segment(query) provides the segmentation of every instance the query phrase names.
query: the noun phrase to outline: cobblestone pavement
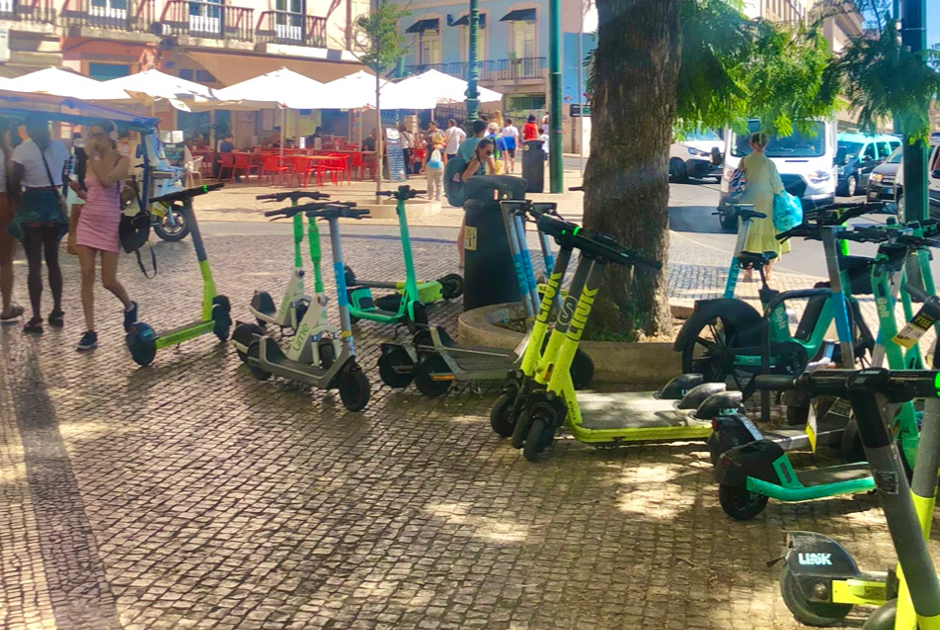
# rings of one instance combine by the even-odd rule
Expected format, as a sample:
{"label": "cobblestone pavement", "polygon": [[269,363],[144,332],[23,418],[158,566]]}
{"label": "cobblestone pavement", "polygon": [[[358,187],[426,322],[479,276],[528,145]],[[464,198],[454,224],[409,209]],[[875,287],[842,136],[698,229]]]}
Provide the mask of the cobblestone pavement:
{"label": "cobblestone pavement", "polygon": [[[66,257],[66,329],[26,338],[15,325],[0,329],[0,626],[4,628],[740,628],[794,628],[794,621],[779,598],[776,581],[785,530],[810,529],[839,538],[865,568],[885,568],[895,557],[875,498],[863,495],[797,505],[773,504],[752,523],[733,523],[719,507],[706,451],[701,441],[599,451],[571,440],[559,440],[547,462],[533,466],[492,433],[486,418],[497,389],[467,390],[434,400],[383,386],[374,368],[380,341],[390,338],[390,329],[366,323],[357,329],[357,346],[373,387],[373,399],[363,413],[347,413],[335,395],[278,381],[258,382],[241,365],[232,347],[208,336],[159,352],[153,367],[137,369],[124,347],[116,301],[97,289],[101,348],[87,356],[73,351],[82,330],[76,260]],[[235,315],[245,319],[252,288],[282,289],[290,255],[290,233],[248,235],[226,226],[206,226],[206,241],[217,286],[232,299]],[[120,275],[142,306],[141,318],[160,330],[198,314],[200,282],[190,242],[156,244],[161,274],[146,281],[126,256]],[[354,269],[395,276],[389,240],[346,238],[345,251]],[[456,268],[454,244],[419,239],[414,255],[423,276],[434,277]],[[682,261],[680,245],[671,278],[701,278],[703,285],[686,287],[690,298],[720,284],[719,273]],[[436,308],[432,317],[453,327],[460,305]],[[25,264],[17,263],[17,292],[25,300]],[[860,626],[864,611],[851,614],[848,625]]]}

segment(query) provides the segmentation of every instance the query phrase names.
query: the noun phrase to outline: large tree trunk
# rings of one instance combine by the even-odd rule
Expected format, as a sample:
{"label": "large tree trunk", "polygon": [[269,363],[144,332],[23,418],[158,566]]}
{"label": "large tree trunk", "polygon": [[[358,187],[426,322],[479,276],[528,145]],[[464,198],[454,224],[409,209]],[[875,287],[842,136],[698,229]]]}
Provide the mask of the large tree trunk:
{"label": "large tree trunk", "polygon": [[668,214],[669,189],[667,167],[673,127],[680,54],[679,0],[598,0],[599,29],[594,71],[595,83],[592,110],[591,151],[585,174],[585,227],[613,234],[617,241],[663,263],[662,273],[636,268],[632,280],[629,269],[611,264],[606,273],[604,294],[595,306],[587,334],[610,339],[610,334],[631,338],[638,329],[648,334],[669,333],[672,327],[667,295],[666,268],[669,245]]}

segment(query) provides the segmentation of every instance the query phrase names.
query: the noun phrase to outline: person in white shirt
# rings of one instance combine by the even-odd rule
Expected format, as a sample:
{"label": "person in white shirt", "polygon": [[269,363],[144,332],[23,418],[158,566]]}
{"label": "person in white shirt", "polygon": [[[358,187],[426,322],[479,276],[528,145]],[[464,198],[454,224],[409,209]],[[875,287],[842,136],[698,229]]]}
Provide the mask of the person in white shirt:
{"label": "person in white shirt", "polygon": [[49,123],[43,114],[32,113],[25,118],[29,139],[14,149],[12,171],[7,193],[19,204],[9,231],[23,243],[28,265],[28,287],[33,314],[22,330],[27,333],[42,334],[43,320],[41,313],[42,281],[41,270],[44,258],[54,305],[46,320],[53,327],[63,327],[62,295],[63,281],[58,259],[59,243],[68,230],[68,219],[60,203],[60,190],[69,153],[64,144],[50,138]]}
{"label": "person in white shirt", "polygon": [[12,322],[23,313],[23,308],[13,302],[14,275],[13,262],[16,245],[16,240],[8,230],[15,212],[15,206],[10,201],[7,195],[7,175],[13,150],[10,145],[10,127],[8,121],[1,121],[0,126],[0,298],[2,298],[2,311],[0,311],[0,319],[3,323]]}
{"label": "person in white shirt", "polygon": [[400,134],[400,141],[403,152],[406,171],[406,177],[412,174],[413,170],[412,159],[414,144],[414,140],[412,134],[408,131],[407,126],[402,122],[398,127]]}
{"label": "person in white shirt", "polygon": [[463,129],[459,127],[454,119],[448,119],[445,135],[446,144],[445,147],[445,153],[448,160],[454,158],[458,153],[459,148],[461,144],[466,138],[466,133]]}
{"label": "person in white shirt", "polygon": [[502,130],[502,134],[504,141],[507,168],[505,173],[513,173],[515,166],[515,158],[516,148],[519,143],[519,129],[513,125],[512,119],[508,118],[505,121],[505,125]]}

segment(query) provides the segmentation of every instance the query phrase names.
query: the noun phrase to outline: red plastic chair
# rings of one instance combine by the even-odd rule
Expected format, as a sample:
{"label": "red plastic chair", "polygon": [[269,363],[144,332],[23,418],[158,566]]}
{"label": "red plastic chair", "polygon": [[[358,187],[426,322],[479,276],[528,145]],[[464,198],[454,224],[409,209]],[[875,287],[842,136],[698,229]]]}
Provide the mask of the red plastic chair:
{"label": "red plastic chair", "polygon": [[282,163],[280,156],[276,154],[269,154],[267,155],[262,155],[262,163],[260,179],[267,177],[268,181],[272,183],[276,182],[282,186],[289,176],[291,170],[287,165]]}
{"label": "red plastic chair", "polygon": [[219,154],[219,166],[217,175],[217,179],[227,181],[232,179],[235,167],[235,156],[230,152],[224,152]]}
{"label": "red plastic chair", "polygon": [[234,171],[236,173],[242,175],[247,179],[253,171],[256,175],[260,175],[259,165],[254,163],[253,156],[246,153],[235,154]]}
{"label": "red plastic chair", "polygon": [[360,180],[364,180],[367,167],[365,156],[363,152],[357,151],[349,153],[350,159],[350,166],[351,170],[355,170],[357,173],[357,178]]}
{"label": "red plastic chair", "polygon": [[331,162],[330,167],[334,169],[339,179],[346,178],[349,185],[352,185],[350,164],[351,156],[346,154],[333,154],[330,156],[334,159]]}
{"label": "red plastic chair", "polygon": [[312,174],[316,175],[315,181],[317,185],[323,185],[323,180],[322,173],[319,167],[312,161],[303,156],[292,156],[291,160],[296,183],[299,185],[303,176],[304,180],[303,186],[306,187],[310,185],[310,177]]}

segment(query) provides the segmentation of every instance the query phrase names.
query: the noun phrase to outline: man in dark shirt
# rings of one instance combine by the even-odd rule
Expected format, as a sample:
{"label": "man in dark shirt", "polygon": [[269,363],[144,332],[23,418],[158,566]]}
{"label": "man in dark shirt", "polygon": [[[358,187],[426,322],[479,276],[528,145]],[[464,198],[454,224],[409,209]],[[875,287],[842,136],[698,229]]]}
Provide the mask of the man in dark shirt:
{"label": "man in dark shirt", "polygon": [[368,152],[375,152],[376,150],[378,135],[378,131],[375,129],[373,129],[369,137],[363,140],[362,147],[361,151]]}

